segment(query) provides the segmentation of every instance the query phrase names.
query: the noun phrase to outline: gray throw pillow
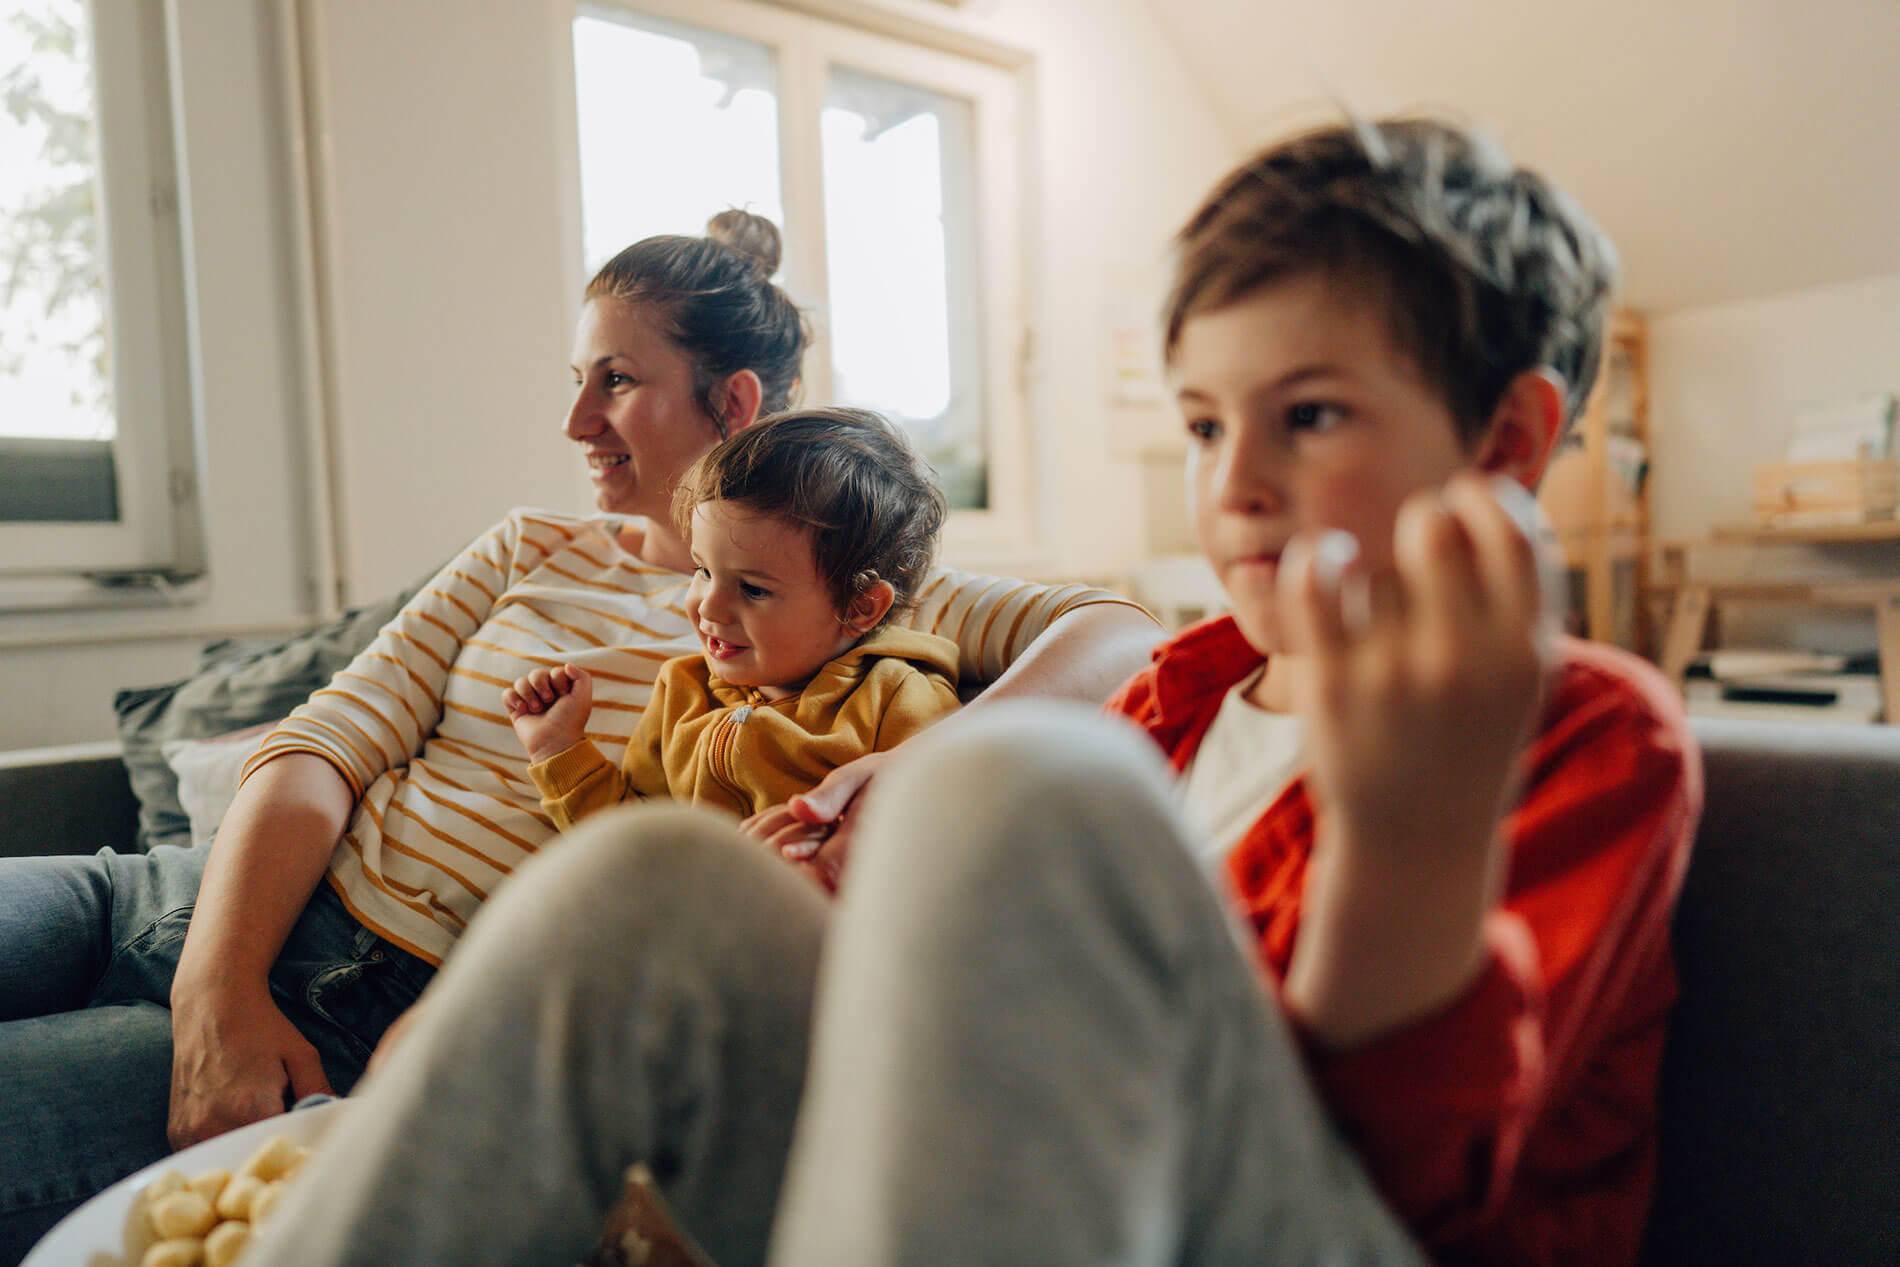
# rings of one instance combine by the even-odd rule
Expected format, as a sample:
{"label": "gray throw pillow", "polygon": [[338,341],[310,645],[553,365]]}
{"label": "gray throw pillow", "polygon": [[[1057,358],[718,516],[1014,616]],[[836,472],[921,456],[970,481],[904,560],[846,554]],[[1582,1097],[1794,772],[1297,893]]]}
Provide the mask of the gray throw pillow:
{"label": "gray throw pillow", "polygon": [[173,740],[202,739],[283,718],[349,663],[417,591],[433,577],[433,573],[388,599],[351,609],[340,617],[278,642],[224,640],[206,646],[198,673],[179,682],[120,691],[113,697],[124,762],[140,808],[137,847],[145,851],[158,844],[191,844],[190,821],[179,799],[177,778],[162,748]]}

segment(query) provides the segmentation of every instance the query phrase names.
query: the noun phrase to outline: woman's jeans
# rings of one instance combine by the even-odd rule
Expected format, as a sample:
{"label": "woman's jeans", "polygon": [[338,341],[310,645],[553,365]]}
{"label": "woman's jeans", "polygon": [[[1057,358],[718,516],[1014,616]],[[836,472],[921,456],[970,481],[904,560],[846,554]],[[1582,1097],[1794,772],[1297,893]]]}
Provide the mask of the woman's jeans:
{"label": "woman's jeans", "polygon": [[[172,1052],[170,989],[209,850],[161,847],[149,853],[0,859],[0,1264],[16,1263],[46,1229],[87,1197],[170,1152],[166,1134]],[[434,971],[428,964],[361,927],[324,883],[302,913],[270,975],[276,1003],[319,1052],[329,1083],[341,1094],[355,1084],[381,1032],[411,1003]]]}

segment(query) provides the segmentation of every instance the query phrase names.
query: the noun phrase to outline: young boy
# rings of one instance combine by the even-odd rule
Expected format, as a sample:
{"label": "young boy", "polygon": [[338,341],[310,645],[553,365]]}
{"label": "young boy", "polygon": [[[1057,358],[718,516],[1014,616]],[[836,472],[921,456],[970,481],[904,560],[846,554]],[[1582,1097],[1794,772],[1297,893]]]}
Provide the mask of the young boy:
{"label": "young boy", "polygon": [[[1414,1240],[1442,1262],[1631,1264],[1636,1258],[1653,1177],[1656,1083],[1674,981],[1667,930],[1700,806],[1699,760],[1674,692],[1633,656],[1549,635],[1534,546],[1518,522],[1558,438],[1592,387],[1614,265],[1609,244],[1562,194],[1470,134],[1426,121],[1321,130],[1274,147],[1224,180],[1182,231],[1164,346],[1189,444],[1191,501],[1198,542],[1232,600],[1232,612],[1177,635],[1109,706],[1140,725],[1173,766],[1185,833],[1145,803],[1139,771],[1049,734],[992,740],[988,754],[929,744],[930,781],[981,780],[1004,797],[1001,770],[1022,771],[1024,801],[1076,827],[1038,842],[1076,872],[1037,885],[1038,866],[1012,860],[1008,908],[979,881],[911,879],[931,841],[890,862],[874,806],[850,902],[831,928],[812,1072],[775,1247],[787,1264],[849,1259],[866,1244],[893,1247],[857,1261],[900,1262],[967,1211],[1005,1204],[1023,1215],[990,1223],[980,1261],[1078,1262],[1153,1243],[1116,1261],[1405,1261],[1360,1193],[1359,1166]],[[1239,989],[1166,844],[1170,835],[1222,871],[1270,991]],[[884,1069],[928,1085],[950,1068],[964,1094],[941,1120],[915,1109],[881,1119],[900,1098]],[[925,1200],[908,1195],[950,1131],[983,1168],[939,1164]],[[1039,980],[1033,1037],[1013,1020],[1007,981]],[[1013,1137],[997,1100],[1049,1106],[1028,1135]],[[985,846],[960,839],[962,873],[985,875]],[[888,910],[929,911],[922,927],[893,933]],[[871,1025],[878,999],[907,1001],[895,1024]],[[888,798],[924,796],[919,780],[887,777]],[[1058,924],[1068,949],[1020,931]],[[1038,764],[1030,747],[1059,747],[1064,762]]]}
{"label": "young boy", "polygon": [[548,813],[563,830],[588,813],[634,797],[668,797],[722,807],[744,818],[782,803],[858,756],[891,748],[956,707],[957,647],[947,639],[891,626],[888,619],[914,601],[945,513],[943,498],[899,434],[874,413],[840,408],[802,411],[743,430],[689,469],[675,496],[675,511],[690,542],[695,571],[684,604],[705,651],[664,663],[619,769],[584,735],[593,693],[587,672],[567,664],[535,670],[505,690],[503,700]]}

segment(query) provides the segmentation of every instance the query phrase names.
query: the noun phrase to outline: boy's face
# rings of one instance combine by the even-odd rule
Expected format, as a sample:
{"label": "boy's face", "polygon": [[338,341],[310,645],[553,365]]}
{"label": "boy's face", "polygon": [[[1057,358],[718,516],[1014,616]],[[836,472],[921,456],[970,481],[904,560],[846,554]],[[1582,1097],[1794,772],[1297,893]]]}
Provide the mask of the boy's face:
{"label": "boy's face", "polygon": [[1285,649],[1275,610],[1275,586],[1281,550],[1297,531],[1314,528],[1342,528],[1358,539],[1362,559],[1375,568],[1390,565],[1396,511],[1408,493],[1438,485],[1472,461],[1448,408],[1393,342],[1377,302],[1357,302],[1324,275],[1309,274],[1274,283],[1223,308],[1192,316],[1182,326],[1170,365],[1180,414],[1190,436],[1189,495],[1198,542],[1231,598],[1241,632],[1263,655]]}
{"label": "boy's face", "polygon": [[790,696],[825,663],[851,647],[860,635],[845,625],[817,568],[809,531],[734,503],[717,500],[700,504],[692,514],[690,542],[694,570],[684,608],[699,635],[711,674],[729,684],[758,687],[770,700]]}

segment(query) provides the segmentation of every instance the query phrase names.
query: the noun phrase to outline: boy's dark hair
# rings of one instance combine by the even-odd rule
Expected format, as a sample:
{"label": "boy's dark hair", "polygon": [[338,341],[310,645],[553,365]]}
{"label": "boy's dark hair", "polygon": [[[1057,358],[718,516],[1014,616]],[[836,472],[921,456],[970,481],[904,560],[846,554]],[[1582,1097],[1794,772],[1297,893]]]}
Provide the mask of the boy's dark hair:
{"label": "boy's dark hair", "polygon": [[1171,359],[1187,319],[1226,306],[1273,282],[1316,272],[1384,303],[1389,331],[1452,411],[1464,443],[1476,443],[1510,382],[1522,371],[1548,367],[1564,377],[1568,421],[1579,413],[1597,377],[1608,299],[1618,269],[1613,246],[1574,202],[1540,176],[1517,167],[1485,138],[1448,124],[1419,118],[1333,126],[1303,134],[1266,150],[1225,178],[1179,233],[1174,285],[1164,311],[1166,353]]}
{"label": "boy's dark hair", "polygon": [[947,513],[947,503],[928,468],[921,464],[904,435],[875,412],[845,407],[802,409],[759,420],[718,445],[684,473],[675,493],[673,514],[687,536],[695,507],[719,499],[809,529],[817,567],[841,613],[863,592],[880,578],[892,584],[896,597],[886,620],[913,606],[932,561],[937,537]]}
{"label": "boy's dark hair", "polygon": [[808,339],[801,313],[789,297],[769,280],[780,262],[780,235],[771,221],[736,208],[721,212],[708,221],[706,237],[663,235],[644,239],[622,250],[600,268],[583,293],[586,300],[605,296],[630,305],[650,305],[663,317],[667,332],[693,363],[695,398],[724,438],[726,429],[712,388],[739,370],[754,370],[762,385],[761,412],[781,411],[789,406]]}

